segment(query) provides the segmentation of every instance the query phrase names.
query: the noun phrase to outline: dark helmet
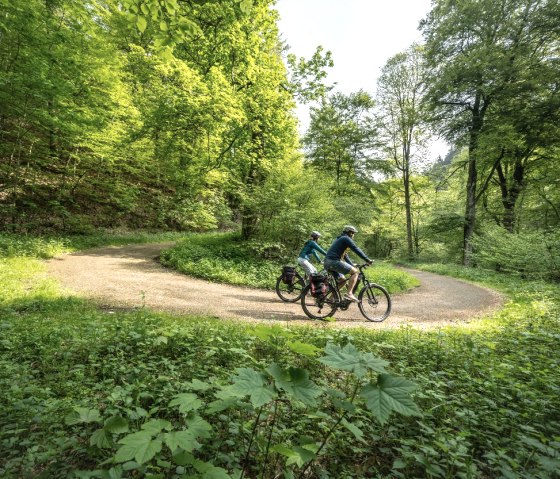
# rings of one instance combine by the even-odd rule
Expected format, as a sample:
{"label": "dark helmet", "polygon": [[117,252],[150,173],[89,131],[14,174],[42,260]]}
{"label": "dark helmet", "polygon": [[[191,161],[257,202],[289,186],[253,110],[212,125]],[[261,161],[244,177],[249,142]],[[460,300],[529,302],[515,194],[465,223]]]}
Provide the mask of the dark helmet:
{"label": "dark helmet", "polygon": [[317,231],[312,231],[310,235],[311,238],[317,238],[321,237],[321,234]]}
{"label": "dark helmet", "polygon": [[358,230],[353,226],[349,225],[345,225],[342,232],[344,234],[350,233],[354,233],[354,234],[358,232]]}

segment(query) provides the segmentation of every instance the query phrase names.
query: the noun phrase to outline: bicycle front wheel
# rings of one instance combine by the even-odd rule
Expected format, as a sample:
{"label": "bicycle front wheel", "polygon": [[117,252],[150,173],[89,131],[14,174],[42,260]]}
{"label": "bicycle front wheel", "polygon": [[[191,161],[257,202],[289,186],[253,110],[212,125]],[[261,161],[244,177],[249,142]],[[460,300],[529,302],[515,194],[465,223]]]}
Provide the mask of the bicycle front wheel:
{"label": "bicycle front wheel", "polygon": [[307,285],[302,294],[301,301],[301,305],[304,312],[311,319],[325,320],[336,312],[338,307],[339,299],[337,291],[329,284],[326,292],[322,297],[312,297],[310,285]]}
{"label": "bicycle front wheel", "polygon": [[368,321],[377,322],[382,322],[390,315],[391,309],[391,300],[389,294],[386,289],[379,285],[370,283],[361,290],[358,297],[359,303],[358,301],[359,308],[362,314]]}
{"label": "bicycle front wheel", "polygon": [[303,278],[298,274],[295,278],[293,284],[289,285],[282,281],[282,275],[277,279],[275,289],[277,294],[282,301],[287,302],[297,302],[301,297],[302,292],[305,286],[305,282]]}

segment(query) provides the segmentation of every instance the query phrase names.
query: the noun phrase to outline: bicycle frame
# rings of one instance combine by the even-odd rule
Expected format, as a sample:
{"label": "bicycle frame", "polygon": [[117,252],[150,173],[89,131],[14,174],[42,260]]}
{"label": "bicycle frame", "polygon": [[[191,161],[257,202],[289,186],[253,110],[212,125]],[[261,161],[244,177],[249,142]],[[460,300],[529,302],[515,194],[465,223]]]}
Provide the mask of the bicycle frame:
{"label": "bicycle frame", "polygon": [[[317,296],[310,294],[310,285],[306,286],[301,295],[301,303],[305,314],[312,319],[328,320],[326,318],[331,317],[336,313],[337,309],[347,310],[350,305],[353,301],[343,298],[341,291],[341,286],[347,282],[348,278],[339,284],[339,277],[337,273],[329,271],[327,280],[328,286],[327,291],[325,295]],[[369,264],[356,265],[360,273],[353,292],[359,289],[357,305],[362,315],[369,321],[376,322],[380,322],[384,320],[389,316],[391,309],[391,300],[388,292],[381,286],[368,280],[363,271]]]}

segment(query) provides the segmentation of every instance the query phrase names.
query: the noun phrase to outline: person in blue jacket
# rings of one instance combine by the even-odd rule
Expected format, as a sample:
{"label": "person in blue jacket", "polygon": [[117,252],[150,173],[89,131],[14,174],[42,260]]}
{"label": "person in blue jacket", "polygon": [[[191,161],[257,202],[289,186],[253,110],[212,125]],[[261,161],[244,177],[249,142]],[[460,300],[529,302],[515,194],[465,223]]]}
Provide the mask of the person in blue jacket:
{"label": "person in blue jacket", "polygon": [[310,239],[307,240],[299,254],[297,261],[307,273],[309,275],[317,273],[317,270],[311,262],[311,257],[314,256],[321,264],[321,259],[317,252],[319,252],[324,255],[326,255],[326,251],[319,246],[318,242],[321,235],[318,231],[313,231],[310,235]]}
{"label": "person in blue jacket", "polygon": [[325,269],[334,271],[342,275],[350,274],[348,282],[348,291],[343,298],[352,301],[359,301],[352,293],[358,279],[359,270],[356,268],[348,255],[348,250],[352,251],[370,265],[373,261],[354,243],[353,238],[358,229],[350,225],[346,225],[343,230],[341,235],[337,237],[331,245],[326,254],[324,261],[324,265]]}

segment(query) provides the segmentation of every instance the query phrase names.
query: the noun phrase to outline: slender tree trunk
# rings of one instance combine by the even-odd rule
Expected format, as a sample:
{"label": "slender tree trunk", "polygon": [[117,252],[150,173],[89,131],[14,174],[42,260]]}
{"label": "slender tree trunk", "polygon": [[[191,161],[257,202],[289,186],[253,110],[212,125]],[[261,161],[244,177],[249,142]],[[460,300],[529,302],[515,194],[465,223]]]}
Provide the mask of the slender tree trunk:
{"label": "slender tree trunk", "polygon": [[484,111],[488,104],[484,105],[481,109],[482,94],[477,92],[474,105],[472,109],[472,117],[471,126],[469,134],[469,152],[466,194],[465,221],[464,226],[463,251],[463,266],[472,266],[472,259],[473,249],[472,240],[474,235],[476,224],[477,177],[477,166],[479,137],[483,125]]}
{"label": "slender tree trunk", "polygon": [[477,155],[478,131],[471,131],[469,146],[469,152],[468,169],[466,191],[466,199],[465,216],[463,246],[463,265],[468,266],[472,266],[472,252],[473,254],[472,239],[474,234],[476,222],[476,203],[477,181]]}
{"label": "slender tree trunk", "polygon": [[[254,194],[254,189],[262,180],[262,176],[259,171],[259,159],[265,156],[264,140],[263,133],[259,131],[253,131],[251,137],[255,157],[252,157],[245,184],[247,189],[248,197],[252,198]],[[241,234],[244,239],[249,239],[253,237],[257,234],[258,226],[260,215],[253,205],[245,203],[242,208],[242,215]]]}
{"label": "slender tree trunk", "polygon": [[[242,238],[246,240],[251,238],[255,235],[256,231],[257,215],[256,215],[252,206],[245,203],[242,207],[241,230]],[[253,160],[250,165],[250,169],[247,178],[246,182],[248,189],[252,189],[256,176],[256,168]]]}
{"label": "slender tree trunk", "polygon": [[414,259],[414,252],[412,222],[411,202],[410,195],[410,174],[408,166],[408,161],[409,160],[405,159],[405,167],[403,170],[403,182],[404,186],[405,206],[406,223],[407,237],[407,250],[409,259]]}

